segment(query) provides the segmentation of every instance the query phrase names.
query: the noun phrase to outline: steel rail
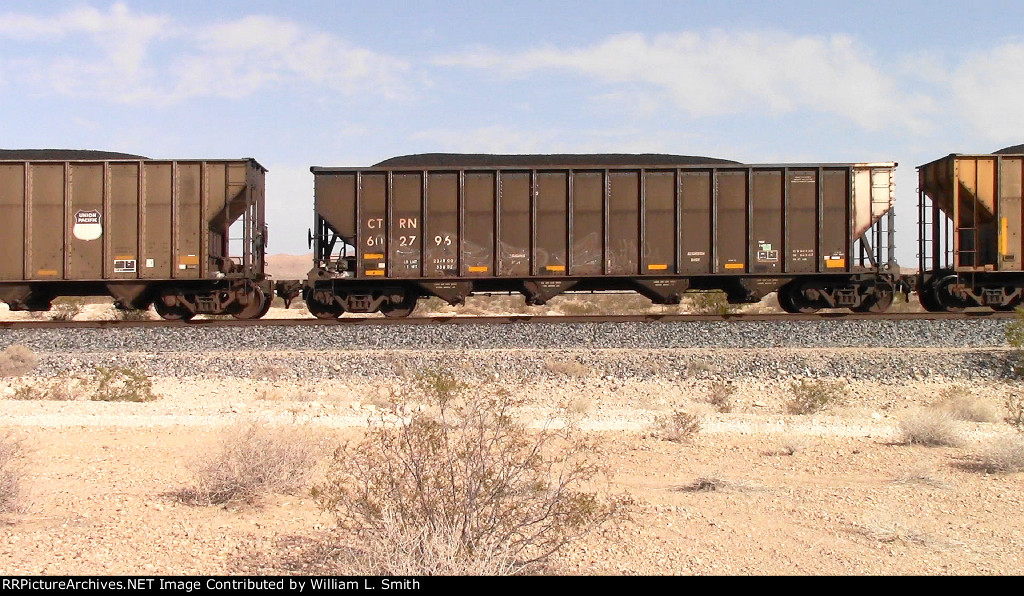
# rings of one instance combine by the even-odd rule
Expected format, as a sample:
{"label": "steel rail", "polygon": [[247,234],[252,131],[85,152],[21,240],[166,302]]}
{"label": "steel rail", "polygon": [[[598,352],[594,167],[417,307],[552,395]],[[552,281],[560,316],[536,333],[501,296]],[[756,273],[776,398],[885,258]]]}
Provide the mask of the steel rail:
{"label": "steel rail", "polygon": [[732,322],[827,321],[867,321],[1013,319],[1017,313],[979,310],[959,313],[872,313],[830,312],[807,314],[769,313],[688,314],[589,315],[575,316],[518,314],[481,316],[436,315],[399,318],[344,316],[338,319],[326,320],[311,318],[285,318],[238,320],[229,318],[195,319],[191,321],[137,320],[41,321],[0,321],[0,329],[40,329],[162,327],[302,326],[367,325],[450,325],[522,324],[636,323],[725,321]]}

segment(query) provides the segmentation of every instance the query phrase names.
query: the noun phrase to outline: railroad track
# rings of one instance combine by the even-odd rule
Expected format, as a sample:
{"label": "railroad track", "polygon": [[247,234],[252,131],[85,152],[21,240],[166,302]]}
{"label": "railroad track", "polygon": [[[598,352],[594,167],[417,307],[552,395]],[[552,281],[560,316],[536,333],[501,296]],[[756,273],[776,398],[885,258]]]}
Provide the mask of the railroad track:
{"label": "railroad track", "polygon": [[1016,313],[981,310],[959,313],[890,313],[884,314],[841,312],[830,312],[807,314],[769,313],[690,314],[593,315],[577,316],[527,315],[456,316],[452,315],[421,316],[396,319],[381,317],[357,317],[347,316],[332,320],[297,318],[238,320],[232,318],[196,319],[187,322],[158,320],[128,321],[122,320],[58,321],[49,320],[13,321],[0,321],[0,329],[17,329],[167,327],[325,326],[346,325],[480,325],[546,323],[550,324],[644,322],[768,321],[901,320],[959,320],[982,319],[1013,319]]}

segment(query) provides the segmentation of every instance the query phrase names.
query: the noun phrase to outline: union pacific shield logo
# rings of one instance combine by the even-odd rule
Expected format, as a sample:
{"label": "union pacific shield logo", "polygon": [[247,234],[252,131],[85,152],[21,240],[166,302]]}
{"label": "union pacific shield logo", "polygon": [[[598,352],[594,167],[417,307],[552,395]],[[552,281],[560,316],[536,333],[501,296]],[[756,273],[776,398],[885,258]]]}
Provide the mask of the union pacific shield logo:
{"label": "union pacific shield logo", "polygon": [[75,215],[75,222],[73,228],[73,235],[80,240],[94,240],[99,238],[102,234],[101,215],[99,211],[93,210],[78,211]]}

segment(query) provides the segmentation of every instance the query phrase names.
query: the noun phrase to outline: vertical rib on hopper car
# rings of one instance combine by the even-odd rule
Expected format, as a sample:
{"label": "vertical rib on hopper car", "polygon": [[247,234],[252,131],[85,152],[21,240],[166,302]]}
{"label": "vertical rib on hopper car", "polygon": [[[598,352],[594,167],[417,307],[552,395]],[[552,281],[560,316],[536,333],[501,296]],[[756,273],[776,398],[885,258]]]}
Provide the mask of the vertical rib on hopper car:
{"label": "vertical rib on hopper car", "polygon": [[311,168],[315,178],[314,266],[304,289],[307,304],[315,315],[328,319],[346,311],[409,315],[419,297],[436,295],[455,305],[474,292],[520,292],[530,304],[540,304],[566,291],[634,290],[659,303],[678,303],[684,291],[723,289],[731,302],[752,302],[777,289],[783,307],[795,313],[840,306],[861,310],[884,310],[891,303],[896,283],[891,237],[894,163],[750,165],[714,160],[696,164],[639,156],[609,164],[606,156],[532,156],[448,156],[442,165],[420,166],[414,158],[398,158],[370,168]]}
{"label": "vertical rib on hopper car", "polygon": [[[232,314],[240,318],[260,317],[270,305],[271,289],[264,272],[265,225],[264,220],[264,168],[253,160],[159,160],[121,158],[73,160],[0,160],[0,219],[4,228],[0,240],[0,297],[14,309],[47,310],[55,296],[110,295],[122,308],[146,308],[151,304],[167,319],[190,318],[198,313]],[[241,255],[229,256],[229,229],[242,237]]]}

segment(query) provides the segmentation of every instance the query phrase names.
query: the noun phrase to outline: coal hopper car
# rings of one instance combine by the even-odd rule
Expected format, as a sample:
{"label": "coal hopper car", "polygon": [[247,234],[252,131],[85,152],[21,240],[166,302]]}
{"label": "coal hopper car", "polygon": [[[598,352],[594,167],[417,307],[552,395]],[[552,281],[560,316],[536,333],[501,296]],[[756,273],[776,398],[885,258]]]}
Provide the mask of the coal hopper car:
{"label": "coal hopper car", "polygon": [[421,297],[436,296],[456,305],[473,293],[521,293],[529,304],[541,304],[565,292],[635,291],[660,304],[678,303],[688,291],[722,290],[732,303],[755,302],[775,290],[784,309],[793,313],[845,307],[860,311],[886,310],[900,282],[892,245],[894,163],[749,165],[717,159],[661,155],[482,155],[428,154],[395,158],[367,168],[313,167],[315,188],[314,227],[310,236],[314,264],[302,290],[308,307],[319,318],[334,318],[345,312],[381,312],[393,318],[410,314]]}
{"label": "coal hopper car", "polygon": [[919,271],[917,289],[921,304],[930,311],[959,311],[972,307],[989,307],[996,310],[1012,310],[1024,300],[1024,211],[1022,207],[1022,181],[1024,177],[1024,145],[991,154],[952,154],[918,167],[919,186]]}
{"label": "coal hopper car", "polygon": [[154,160],[131,155],[88,152],[0,151],[0,277],[0,298],[14,310],[48,310],[55,298],[65,296],[110,296],[121,309],[143,309],[152,305],[164,319],[188,319],[198,314],[226,314],[245,319],[264,315],[270,304],[273,289],[265,273],[264,168],[253,159],[223,160]]}

